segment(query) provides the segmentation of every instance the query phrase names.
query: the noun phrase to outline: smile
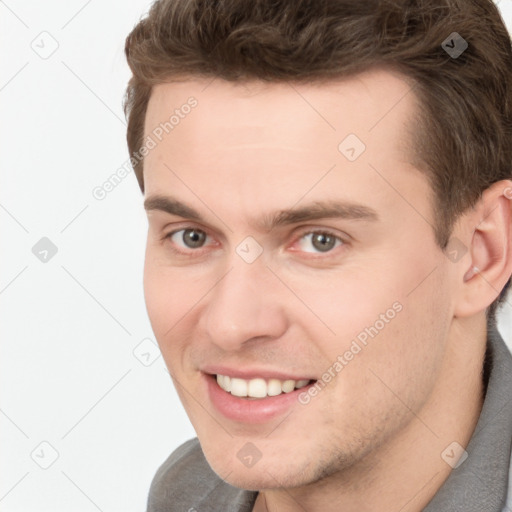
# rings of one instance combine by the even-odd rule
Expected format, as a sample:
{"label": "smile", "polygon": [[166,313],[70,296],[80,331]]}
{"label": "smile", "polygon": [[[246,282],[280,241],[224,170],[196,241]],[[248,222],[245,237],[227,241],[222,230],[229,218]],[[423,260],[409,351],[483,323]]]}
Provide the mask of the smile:
{"label": "smile", "polygon": [[298,380],[281,380],[273,378],[267,380],[262,378],[254,378],[249,380],[232,377],[225,375],[217,374],[216,379],[220,388],[234,396],[243,398],[254,399],[259,399],[269,397],[277,396],[283,393],[288,393],[306,386],[312,381],[306,379]]}

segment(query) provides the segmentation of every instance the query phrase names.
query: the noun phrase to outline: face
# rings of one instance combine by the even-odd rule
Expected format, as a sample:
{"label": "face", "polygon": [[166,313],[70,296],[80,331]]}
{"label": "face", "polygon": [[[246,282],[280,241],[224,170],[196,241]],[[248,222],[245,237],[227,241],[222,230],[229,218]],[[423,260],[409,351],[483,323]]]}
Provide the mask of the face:
{"label": "face", "polygon": [[419,412],[432,393],[440,368],[453,310],[452,276],[449,261],[434,241],[432,199],[426,177],[411,165],[405,126],[417,108],[408,86],[401,78],[384,71],[372,71],[339,82],[313,85],[294,85],[192,80],[155,86],[150,100],[145,125],[146,135],[157,142],[144,159],[145,198],[149,222],[144,278],[145,296],[150,321],[166,363],[210,466],[234,486],[251,489],[299,486],[365,466],[387,441],[405,430],[413,417],[402,402]]}

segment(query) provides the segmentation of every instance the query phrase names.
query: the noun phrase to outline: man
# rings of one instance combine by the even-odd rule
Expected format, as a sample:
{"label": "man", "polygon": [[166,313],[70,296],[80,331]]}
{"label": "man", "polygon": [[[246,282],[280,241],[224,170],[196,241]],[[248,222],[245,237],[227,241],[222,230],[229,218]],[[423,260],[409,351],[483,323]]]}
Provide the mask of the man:
{"label": "man", "polygon": [[495,327],[496,308],[503,302],[512,271],[512,55],[510,38],[494,4],[489,0],[387,1],[328,0],[160,0],[126,39],[126,54],[133,74],[127,90],[128,144],[149,220],[144,282],[148,314],[167,367],[198,436],[176,450],[156,473],[149,495],[148,511],[486,511],[505,511],[512,436],[512,358]]}

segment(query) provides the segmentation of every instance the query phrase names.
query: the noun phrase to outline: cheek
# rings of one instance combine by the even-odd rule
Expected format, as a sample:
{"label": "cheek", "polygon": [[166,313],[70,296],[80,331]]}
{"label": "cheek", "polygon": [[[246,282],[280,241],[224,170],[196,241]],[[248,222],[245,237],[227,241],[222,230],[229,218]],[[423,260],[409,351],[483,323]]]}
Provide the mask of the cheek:
{"label": "cheek", "polygon": [[172,374],[181,380],[184,373],[193,370],[190,366],[190,351],[195,347],[191,340],[197,332],[198,316],[207,293],[215,284],[216,273],[205,274],[204,270],[170,266],[158,252],[148,248],[146,252],[144,268],[144,292],[146,308],[152,329],[167,367]]}
{"label": "cheek", "polygon": [[[407,408],[417,411],[422,407],[433,390],[442,368],[443,358],[450,325],[450,296],[439,291],[444,281],[440,272],[437,276],[433,275],[411,294],[403,293],[399,299],[401,310],[387,323],[378,323],[370,318],[363,332],[368,335],[361,350],[347,368],[346,381],[349,387],[348,393],[360,398],[355,402],[361,405],[361,413],[379,405],[388,404],[389,410],[396,410],[398,415],[407,414]],[[386,406],[380,412],[385,413]]]}
{"label": "cheek", "polygon": [[172,312],[176,311],[173,301],[174,294],[168,293],[169,279],[163,276],[159,269],[153,263],[147,254],[144,269],[144,294],[146,307],[153,331],[159,343],[163,338],[164,333],[172,326]]}
{"label": "cheek", "polygon": [[[309,327],[325,360],[325,371],[329,370],[342,355],[342,363],[330,371],[336,374],[343,374],[342,382],[347,394],[361,397],[361,403],[380,399],[387,393],[386,384],[410,398],[412,403],[419,403],[431,387],[440,368],[451,317],[450,291],[447,287],[448,277],[442,261],[436,261],[436,253],[432,247],[428,252],[420,251],[382,255],[374,265],[365,264],[364,269],[355,267],[334,278],[334,282],[316,282],[315,286],[304,280],[295,287],[296,292],[316,315],[310,314]],[[367,398],[361,396],[364,389]],[[306,320],[299,320],[304,326]],[[424,254],[432,254],[429,259]]]}
{"label": "cheek", "polygon": [[356,269],[347,272],[344,268],[343,272],[334,272],[312,279],[294,279],[293,286],[295,294],[301,301],[291,296],[287,310],[293,322],[309,331],[313,340],[317,340],[322,346],[322,352],[330,353],[334,357],[350,348],[352,340],[358,338],[363,342],[369,338],[368,329],[382,331],[400,315],[396,310],[402,308],[400,300],[404,298],[402,293],[390,292],[390,288],[385,282],[376,280],[364,270]]}
{"label": "cheek", "polygon": [[181,275],[179,269],[171,268],[154,256],[151,251],[147,249],[144,267],[144,294],[146,307],[151,326],[163,353],[169,340],[175,338],[175,334],[178,329],[186,320],[199,296],[199,292],[196,293],[193,285]]}

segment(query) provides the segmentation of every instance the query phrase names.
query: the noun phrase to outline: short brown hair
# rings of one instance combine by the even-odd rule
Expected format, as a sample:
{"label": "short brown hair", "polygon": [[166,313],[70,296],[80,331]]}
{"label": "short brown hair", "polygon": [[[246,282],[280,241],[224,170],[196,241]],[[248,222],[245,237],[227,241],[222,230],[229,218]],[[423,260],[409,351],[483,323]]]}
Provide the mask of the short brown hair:
{"label": "short brown hair", "polygon": [[[132,74],[125,96],[125,112],[128,118],[127,139],[130,155],[143,145],[145,114],[153,85],[186,77],[216,77],[231,81],[259,80],[271,82],[311,82],[335,80],[377,67],[385,67],[398,72],[413,85],[421,110],[414,134],[414,161],[428,175],[435,199],[436,222],[435,233],[440,248],[446,249],[454,223],[458,216],[476,203],[484,190],[494,182],[512,177],[512,53],[510,36],[492,0],[156,0],[147,16],[138,23],[126,39],[125,52]],[[468,48],[456,57],[445,49],[453,44],[454,31],[468,43]],[[487,311],[488,319],[494,323],[497,306],[504,300],[510,281]],[[142,159],[133,165],[140,188],[144,191]]]}

